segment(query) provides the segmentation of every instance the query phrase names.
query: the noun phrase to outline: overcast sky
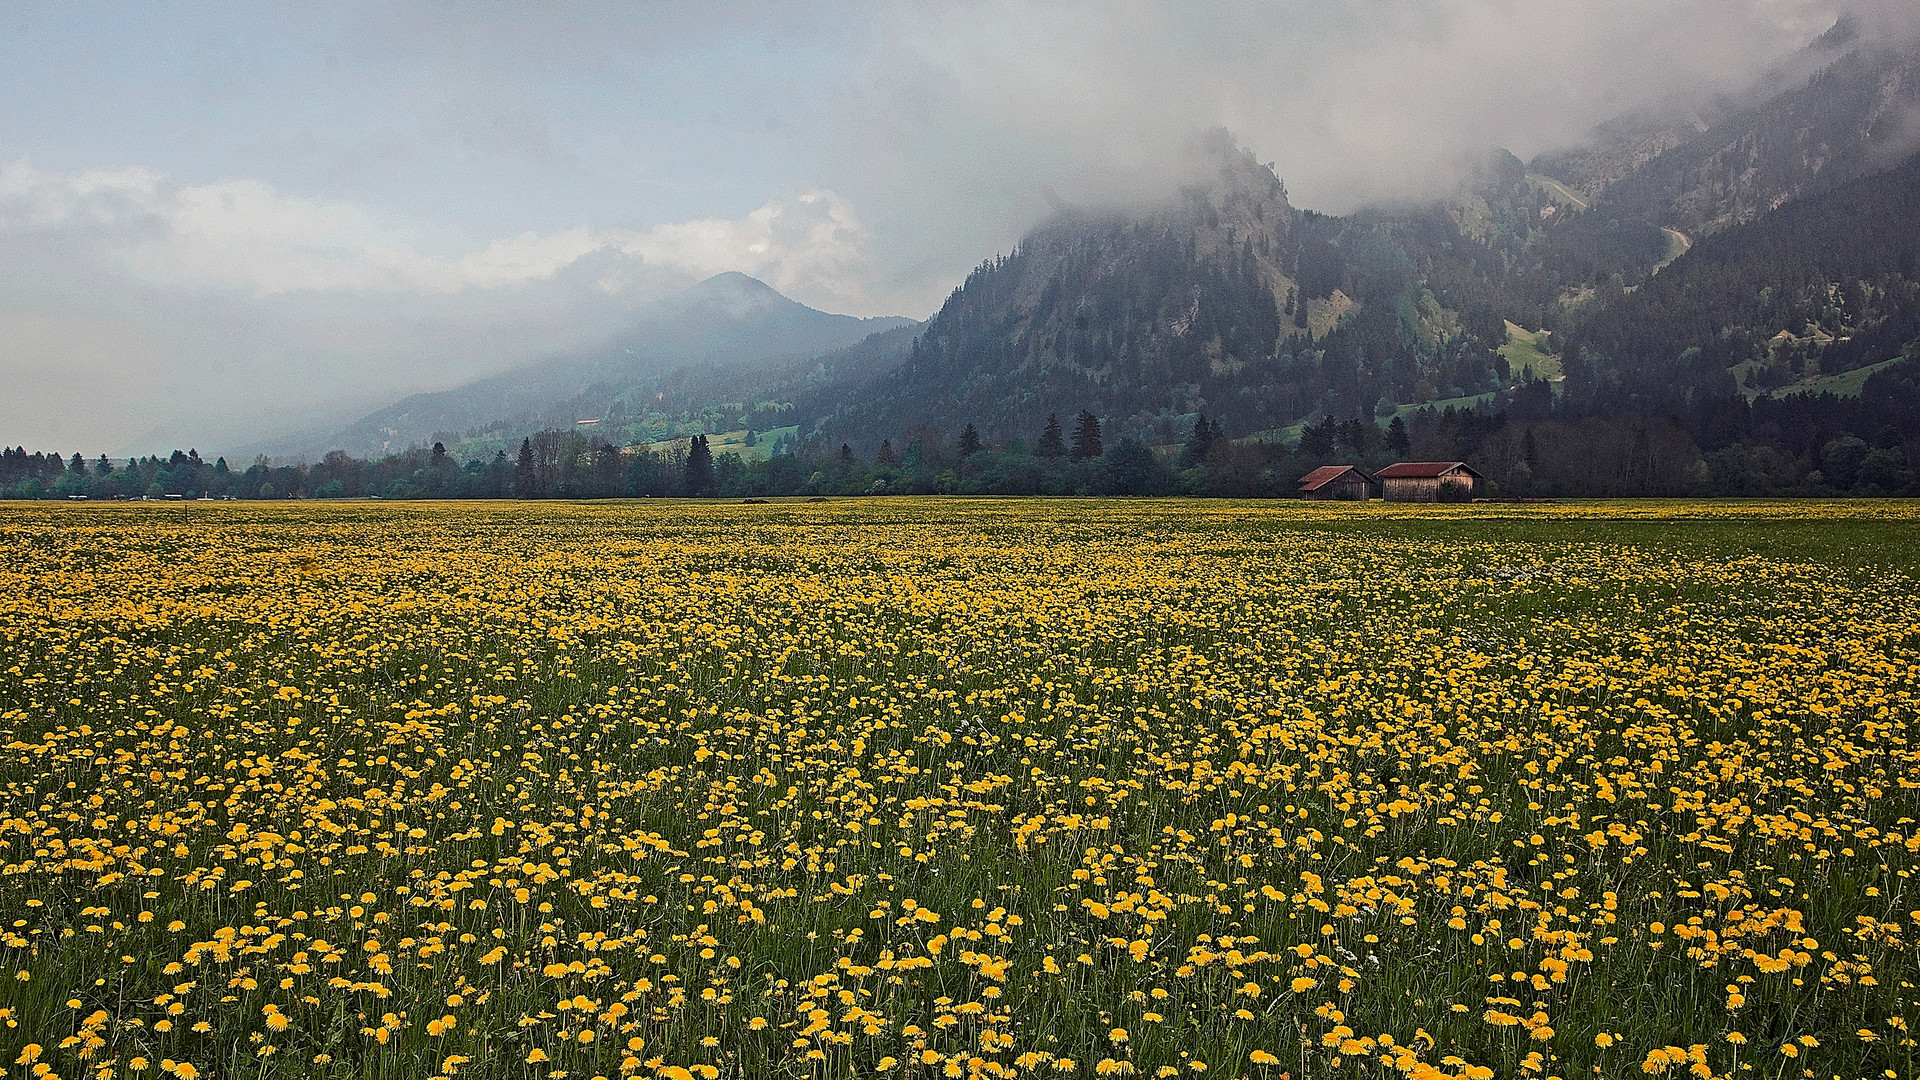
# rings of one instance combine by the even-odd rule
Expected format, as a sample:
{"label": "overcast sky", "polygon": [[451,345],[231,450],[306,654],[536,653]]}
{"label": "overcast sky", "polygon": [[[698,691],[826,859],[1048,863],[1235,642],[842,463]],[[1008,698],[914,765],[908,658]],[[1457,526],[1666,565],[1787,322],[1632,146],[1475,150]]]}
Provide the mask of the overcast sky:
{"label": "overcast sky", "polygon": [[827,311],[925,317],[979,261],[1005,250],[1048,210],[1041,184],[1074,202],[1101,202],[1149,191],[1194,132],[1223,124],[1280,173],[1296,205],[1333,212],[1442,184],[1455,159],[1494,144],[1528,155],[1579,141],[1592,125],[1629,108],[1736,90],[1833,23],[1838,4],[1821,0],[1349,0],[1030,2],[375,4],[336,0],[328,5],[13,3],[0,7],[0,441],[72,453],[214,449],[289,426],[329,424],[414,390],[442,387],[608,334],[635,306],[718,271],[740,270]]}

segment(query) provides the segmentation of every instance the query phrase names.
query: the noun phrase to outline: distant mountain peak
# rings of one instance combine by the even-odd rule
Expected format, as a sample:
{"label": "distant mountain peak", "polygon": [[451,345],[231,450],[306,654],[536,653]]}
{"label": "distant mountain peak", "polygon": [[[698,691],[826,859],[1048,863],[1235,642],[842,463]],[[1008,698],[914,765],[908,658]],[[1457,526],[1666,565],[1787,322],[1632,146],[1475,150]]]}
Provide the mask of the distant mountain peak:
{"label": "distant mountain peak", "polygon": [[1828,51],[1844,49],[1853,45],[1859,40],[1861,28],[1858,17],[1850,12],[1841,14],[1831,27],[1816,38],[1811,44],[1810,49],[1817,51]]}
{"label": "distant mountain peak", "polygon": [[865,318],[823,312],[785,296],[766,283],[743,272],[719,273],[641,310],[627,328],[594,348],[535,360],[515,369],[438,392],[413,395],[367,416],[331,437],[324,449],[343,448],[357,454],[385,454],[443,437],[503,438],[502,431],[520,435],[552,425],[571,426],[579,419],[617,416],[623,424],[595,428],[604,437],[626,441],[642,435],[648,406],[657,382],[675,372],[723,368],[766,368],[847,348],[876,333],[912,324],[911,319],[883,317]]}
{"label": "distant mountain peak", "polygon": [[782,294],[763,281],[738,271],[728,271],[713,276],[656,303],[640,314],[640,325],[681,322],[695,316],[707,320],[744,321],[815,310]]}
{"label": "distant mountain peak", "polygon": [[681,295],[714,295],[735,296],[740,295],[761,296],[794,302],[763,281],[740,271],[726,271],[707,278],[684,291]]}

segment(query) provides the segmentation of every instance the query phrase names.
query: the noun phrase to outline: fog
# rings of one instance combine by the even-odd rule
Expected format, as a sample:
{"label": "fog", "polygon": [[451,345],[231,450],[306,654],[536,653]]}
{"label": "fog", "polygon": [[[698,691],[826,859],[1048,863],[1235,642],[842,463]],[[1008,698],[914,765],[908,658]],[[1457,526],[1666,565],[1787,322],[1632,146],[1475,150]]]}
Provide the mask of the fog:
{"label": "fog", "polygon": [[[69,452],[220,451],[280,431],[326,427],[412,391],[443,387],[607,336],[639,306],[718,271],[741,270],[825,311],[926,317],[976,263],[1008,248],[1059,199],[1083,205],[1150,198],[1175,178],[1194,133],[1223,125],[1280,174],[1295,205],[1329,212],[1445,190],[1461,161],[1492,145],[1530,155],[1583,142],[1597,123],[1639,108],[1698,108],[1769,82],[1806,76],[1800,53],[1843,9],[1814,0],[1488,0],[1176,3],[1176,2],[838,3],[782,14],[756,4],[539,5],[346,4],[295,19],[257,8],[15,8],[0,20],[0,441]],[[1911,3],[1849,5],[1879,37],[1913,32]]]}

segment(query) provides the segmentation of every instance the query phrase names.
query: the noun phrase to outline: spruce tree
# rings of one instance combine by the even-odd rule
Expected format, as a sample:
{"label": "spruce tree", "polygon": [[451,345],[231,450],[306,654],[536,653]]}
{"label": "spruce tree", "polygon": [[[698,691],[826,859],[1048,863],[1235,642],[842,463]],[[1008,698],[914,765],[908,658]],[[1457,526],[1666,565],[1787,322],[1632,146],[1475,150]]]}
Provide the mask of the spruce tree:
{"label": "spruce tree", "polygon": [[1051,458],[1064,456],[1066,451],[1061,428],[1056,414],[1050,413],[1035,450],[1037,456]]}
{"label": "spruce tree", "polygon": [[685,463],[685,485],[687,496],[700,497],[713,495],[715,487],[713,460],[706,436],[702,434],[692,437]]}
{"label": "spruce tree", "polygon": [[964,459],[980,451],[982,447],[981,439],[974,425],[970,422],[965,426],[958,439],[957,451],[960,458]]}
{"label": "spruce tree", "polygon": [[[1411,452],[1410,440],[1404,420],[1397,414],[1388,426],[1385,437],[1386,446],[1393,454],[1403,457]],[[1529,428],[1529,438],[1532,433]]]}
{"label": "spruce tree", "polygon": [[1213,445],[1215,428],[1203,413],[1196,420],[1191,433],[1183,448],[1181,464],[1185,467],[1190,467],[1204,463]]}
{"label": "spruce tree", "polygon": [[1071,458],[1075,461],[1084,461],[1100,457],[1103,452],[1100,421],[1090,410],[1082,410],[1076,419]]}
{"label": "spruce tree", "polygon": [[514,481],[516,494],[523,498],[535,495],[535,475],[534,458],[530,438],[524,438],[518,453]]}
{"label": "spruce tree", "polygon": [[1318,425],[1308,426],[1303,429],[1298,446],[1298,452],[1301,456],[1309,458],[1324,458],[1333,455],[1338,437],[1338,422],[1330,414]]}

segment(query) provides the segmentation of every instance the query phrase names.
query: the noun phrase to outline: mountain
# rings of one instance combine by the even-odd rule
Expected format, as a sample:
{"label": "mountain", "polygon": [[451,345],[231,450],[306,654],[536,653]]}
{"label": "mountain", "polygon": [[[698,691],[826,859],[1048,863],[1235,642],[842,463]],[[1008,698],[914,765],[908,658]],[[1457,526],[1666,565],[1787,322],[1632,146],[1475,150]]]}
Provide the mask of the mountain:
{"label": "mountain", "polygon": [[1891,170],[1858,178],[1710,236],[1636,290],[1580,319],[1569,335],[1569,393],[1619,399],[1622,405],[1652,397],[1773,393],[1899,358],[1920,355],[1920,154]]}
{"label": "mountain", "polygon": [[1239,433],[1269,431],[1327,412],[1366,413],[1396,404],[1494,392],[1507,384],[1498,348],[1506,339],[1500,304],[1480,304],[1471,315],[1438,302],[1409,248],[1377,217],[1338,218],[1295,209],[1278,177],[1220,130],[1200,145],[1212,172],[1163,205],[1102,212],[1063,211],[1028,235],[1013,252],[979,267],[934,316],[903,362],[860,385],[848,385],[814,423],[827,440],[871,447],[916,425],[952,432],[970,422],[990,441],[1035,436],[1049,414],[1097,413],[1117,430],[1159,445],[1183,440],[1195,414],[1205,413]]}
{"label": "mountain", "polygon": [[[1261,459],[1311,426],[1315,453],[1346,445],[1356,461],[1383,453],[1379,430],[1399,419],[1414,452],[1467,460],[1512,492],[1677,493],[1711,482],[1725,491],[1827,490],[1811,477],[1872,476],[1875,491],[1911,487],[1907,443],[1920,455],[1916,352],[1920,354],[1920,162],[1920,46],[1863,37],[1841,24],[1759,89],[1691,111],[1628,117],[1602,129],[1591,148],[1523,161],[1500,149],[1485,154],[1446,198],[1329,216],[1291,206],[1283,182],[1223,130],[1199,139],[1197,178],[1159,202],[1099,210],[1061,208],[1006,255],[983,262],[926,324],[830,316],[794,303],[749,278],[725,274],[646,313],[606,348],[400,403],[353,426],[335,444],[364,453],[443,437],[459,459],[490,456],[532,429],[598,420],[592,431],[618,446],[745,430],[739,445],[785,447],[818,461],[844,443],[856,458],[911,446],[915,462],[937,462],[967,424],[992,448],[1031,443],[1051,415],[1096,414],[1110,440],[1193,447],[1203,416],[1209,433],[1265,446],[1236,467],[1257,481]],[[1877,464],[1865,472],[1825,460],[1830,443],[1867,446]]]}
{"label": "mountain", "polygon": [[1291,207],[1281,181],[1221,131],[1206,139],[1214,174],[1161,205],[1102,212],[1060,211],[1005,256],[983,264],[954,293],[898,364],[838,381],[793,412],[802,431],[870,453],[880,442],[949,437],[970,422],[991,443],[1036,436],[1048,415],[1094,411],[1114,433],[1161,445],[1183,441],[1201,413],[1233,435],[1275,437],[1331,417],[1436,418],[1448,410],[1625,426],[1672,423],[1671,445],[1713,449],[1799,430],[1792,452],[1810,462],[1826,430],[1920,431],[1920,416],[1902,421],[1874,402],[1905,401],[1920,312],[1913,274],[1913,164],[1900,154],[1920,144],[1920,48],[1888,40],[1863,40],[1842,23],[1763,89],[1689,113],[1624,119],[1606,130],[1593,151],[1523,162],[1502,150],[1487,154],[1450,198],[1331,217]]}
{"label": "mountain", "polygon": [[1844,19],[1805,52],[1801,66],[1818,64],[1812,74],[1788,83],[1784,91],[1726,111],[1710,124],[1697,115],[1623,124],[1605,133],[1593,151],[1535,159],[1532,167],[1544,176],[1589,193],[1592,212],[1583,215],[1588,228],[1655,230],[1672,229],[1694,240],[1859,177],[1891,167],[1920,147],[1920,52],[1910,43],[1862,40],[1857,24]]}
{"label": "mountain", "polygon": [[1221,132],[1214,132],[1203,149],[1216,168],[1211,182],[1187,186],[1175,204],[1126,212],[1063,211],[1027,236],[1014,252],[977,269],[929,322],[903,363],[842,389],[819,421],[822,431],[862,444],[877,432],[915,424],[948,429],[973,421],[990,439],[1036,433],[1048,414],[1089,408],[1135,427],[1161,425],[1214,401],[1232,399],[1244,405],[1244,421],[1255,424],[1287,398],[1286,373],[1273,362],[1280,341],[1305,334],[1307,319],[1318,318],[1326,329],[1350,303],[1334,289],[1301,287],[1298,254],[1299,220],[1279,180]]}
{"label": "mountain", "polygon": [[440,440],[471,453],[490,447],[502,448],[534,430],[592,419],[630,435],[645,435],[650,416],[657,430],[669,426],[659,408],[676,379],[733,388],[786,365],[846,347],[875,334],[912,325],[912,320],[891,317],[861,318],[823,312],[791,300],[755,278],[732,272],[716,276],[642,310],[627,329],[596,349],[573,355],[552,357],[444,391],[414,395],[372,413],[302,450],[342,450],[357,456],[376,456]]}

